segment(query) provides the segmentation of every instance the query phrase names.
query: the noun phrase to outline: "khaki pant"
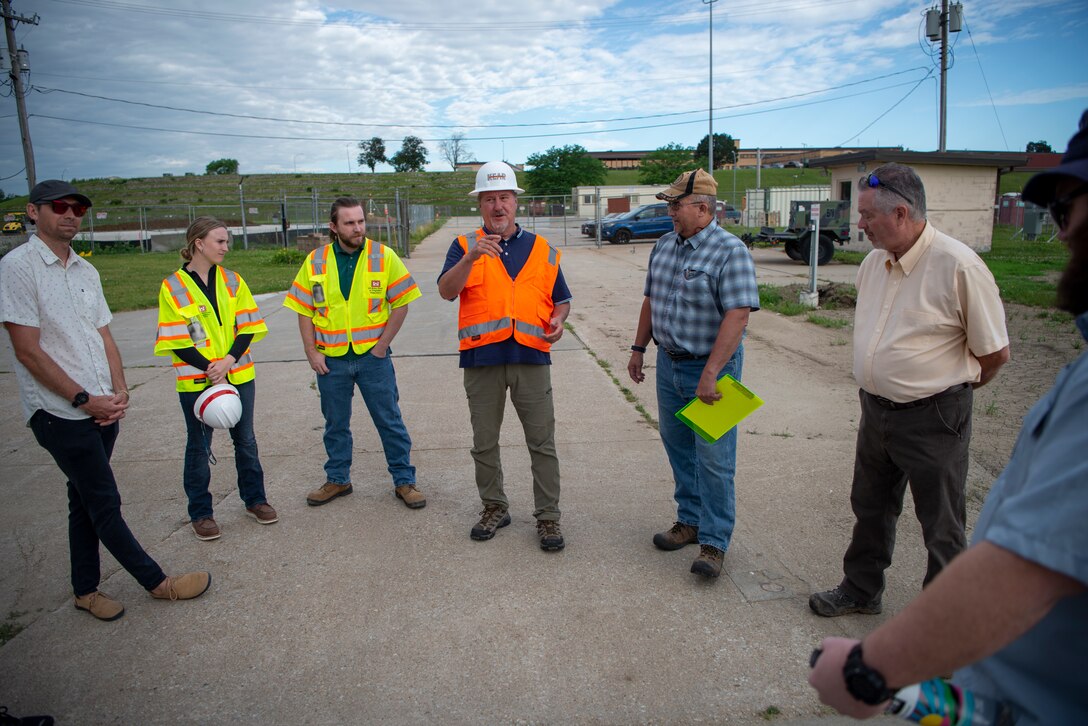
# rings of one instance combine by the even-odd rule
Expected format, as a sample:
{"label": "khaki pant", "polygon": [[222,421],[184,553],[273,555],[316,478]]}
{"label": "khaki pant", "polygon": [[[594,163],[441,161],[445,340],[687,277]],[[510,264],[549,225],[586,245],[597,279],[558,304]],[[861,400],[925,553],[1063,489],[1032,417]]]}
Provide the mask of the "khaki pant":
{"label": "khaki pant", "polygon": [[541,520],[559,520],[560,472],[555,446],[555,421],[549,365],[515,365],[511,364],[464,369],[464,380],[473,431],[473,447],[471,451],[475,464],[476,480],[482,503],[509,506],[504,491],[499,439],[505,409],[507,388],[521,422],[531,459],[535,505],[534,516]]}

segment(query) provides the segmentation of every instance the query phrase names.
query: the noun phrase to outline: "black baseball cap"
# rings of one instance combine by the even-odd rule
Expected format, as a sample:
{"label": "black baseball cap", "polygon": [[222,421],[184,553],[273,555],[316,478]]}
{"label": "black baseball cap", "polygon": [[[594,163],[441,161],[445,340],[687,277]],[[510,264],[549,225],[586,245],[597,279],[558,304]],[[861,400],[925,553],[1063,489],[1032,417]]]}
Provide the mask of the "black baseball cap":
{"label": "black baseball cap", "polygon": [[1066,151],[1057,167],[1051,170],[1034,175],[1024,187],[1021,196],[1025,200],[1044,207],[1054,200],[1056,184],[1064,176],[1071,177],[1088,182],[1088,109],[1081,116],[1078,130],[1070,140]]}
{"label": "black baseball cap", "polygon": [[34,186],[30,194],[29,202],[36,205],[68,197],[74,198],[80,203],[88,207],[92,206],[91,200],[86,196],[80,193],[68,182],[53,179],[40,182]]}

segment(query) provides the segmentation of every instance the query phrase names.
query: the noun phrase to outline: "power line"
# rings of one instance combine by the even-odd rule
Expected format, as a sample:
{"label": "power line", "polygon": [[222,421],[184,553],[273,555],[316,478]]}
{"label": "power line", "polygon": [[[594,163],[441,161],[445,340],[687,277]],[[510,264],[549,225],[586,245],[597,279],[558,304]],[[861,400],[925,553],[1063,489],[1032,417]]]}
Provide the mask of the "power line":
{"label": "power line", "polygon": [[[31,114],[36,118],[42,118],[73,123],[139,130],[206,136],[271,140],[338,142],[353,142],[358,138],[328,137],[308,137],[277,135],[247,134],[176,129],[142,126],[76,119],[43,114]],[[479,141],[565,137],[573,134],[584,135],[673,127],[703,123],[701,118],[689,121],[684,121],[607,129],[593,129],[544,134],[506,135],[487,137],[472,137],[465,140],[472,142]],[[770,109],[764,109],[724,115],[719,118],[727,119],[766,114],[808,106],[837,102],[849,98],[866,95],[910,84],[910,81],[883,87],[835,97],[790,104]],[[420,139],[426,142],[438,142],[446,140],[445,138]],[[913,86],[911,92],[928,77],[926,76]],[[405,128],[411,128],[410,124],[401,126]]]}
{"label": "power line", "polygon": [[926,80],[932,76],[932,69],[927,75],[919,80],[906,94],[857,133],[850,136],[845,140],[837,145],[840,147],[845,146],[851,139],[855,139],[874,125],[904,101]]}
{"label": "power line", "polygon": [[[325,126],[378,128],[459,129],[525,128],[563,126],[624,122],[676,117],[705,113],[703,109],[634,116],[568,121],[549,121],[530,123],[490,124],[417,124],[325,121],[287,118],[195,109],[104,96],[77,91],[40,86],[33,89],[43,94],[58,93],[129,105],[210,116],[282,123]],[[741,108],[811,96],[874,82],[925,69],[916,67],[843,84],[779,97],[750,102],[715,107],[714,111]]]}
{"label": "power line", "polygon": [[964,26],[966,30],[979,67],[986,90],[1001,134],[1004,142],[1006,151],[1010,150],[993,97],[979,55],[968,24],[965,16],[964,21]]}

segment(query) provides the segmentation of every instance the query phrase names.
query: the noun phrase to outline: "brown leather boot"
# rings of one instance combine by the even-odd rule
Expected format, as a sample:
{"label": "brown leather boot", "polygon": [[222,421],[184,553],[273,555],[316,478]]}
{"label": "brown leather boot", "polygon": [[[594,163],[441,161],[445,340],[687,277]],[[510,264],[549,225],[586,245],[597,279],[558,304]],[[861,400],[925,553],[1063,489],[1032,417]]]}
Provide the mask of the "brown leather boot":
{"label": "brown leather boot", "polygon": [[660,549],[668,551],[676,550],[690,544],[696,544],[698,541],[698,528],[693,526],[676,522],[671,529],[665,532],[655,534],[653,538],[654,545]]}

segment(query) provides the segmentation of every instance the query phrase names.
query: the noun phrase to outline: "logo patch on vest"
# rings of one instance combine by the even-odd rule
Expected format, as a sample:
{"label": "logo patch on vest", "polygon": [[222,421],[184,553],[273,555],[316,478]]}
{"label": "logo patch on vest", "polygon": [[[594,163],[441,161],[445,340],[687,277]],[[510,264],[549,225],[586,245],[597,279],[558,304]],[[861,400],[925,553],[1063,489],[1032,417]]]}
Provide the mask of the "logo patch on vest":
{"label": "logo patch on vest", "polygon": [[381,288],[382,284],[381,280],[374,279],[376,280],[371,280],[371,288]]}
{"label": "logo patch on vest", "polygon": [[198,309],[200,313],[204,313],[208,311],[205,305],[202,304],[198,306]]}

